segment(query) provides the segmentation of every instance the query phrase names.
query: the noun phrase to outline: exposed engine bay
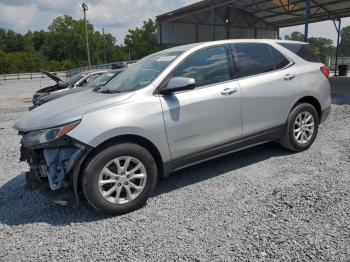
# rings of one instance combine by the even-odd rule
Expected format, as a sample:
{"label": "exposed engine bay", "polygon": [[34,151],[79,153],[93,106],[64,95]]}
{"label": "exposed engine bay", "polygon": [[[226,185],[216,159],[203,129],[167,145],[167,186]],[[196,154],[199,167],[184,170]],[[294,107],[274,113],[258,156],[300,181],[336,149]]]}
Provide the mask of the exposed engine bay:
{"label": "exposed engine bay", "polygon": [[26,174],[26,189],[32,191],[37,191],[48,196],[53,195],[58,199],[54,202],[65,204],[61,196],[62,194],[66,195],[70,195],[70,198],[74,198],[74,192],[76,196],[77,186],[75,181],[74,183],[74,171],[76,171],[76,180],[78,175],[81,163],[89,151],[87,146],[75,141],[67,136],[55,140],[46,144],[32,145],[28,142],[28,134],[19,133],[23,136],[22,140],[20,161],[26,161],[29,165],[30,169]]}

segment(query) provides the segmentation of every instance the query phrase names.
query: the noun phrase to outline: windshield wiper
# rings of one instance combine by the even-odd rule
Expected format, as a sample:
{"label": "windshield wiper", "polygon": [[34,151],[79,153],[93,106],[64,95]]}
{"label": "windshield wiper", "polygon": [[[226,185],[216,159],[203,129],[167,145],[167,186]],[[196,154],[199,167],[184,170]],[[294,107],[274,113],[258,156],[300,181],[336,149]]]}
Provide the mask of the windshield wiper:
{"label": "windshield wiper", "polygon": [[98,90],[98,92],[103,93],[110,94],[117,93],[121,93],[121,92],[117,90],[111,91],[110,89],[106,89],[100,88],[102,89]]}
{"label": "windshield wiper", "polygon": [[106,93],[109,94],[112,92],[108,89],[102,89],[98,92],[102,93]]}

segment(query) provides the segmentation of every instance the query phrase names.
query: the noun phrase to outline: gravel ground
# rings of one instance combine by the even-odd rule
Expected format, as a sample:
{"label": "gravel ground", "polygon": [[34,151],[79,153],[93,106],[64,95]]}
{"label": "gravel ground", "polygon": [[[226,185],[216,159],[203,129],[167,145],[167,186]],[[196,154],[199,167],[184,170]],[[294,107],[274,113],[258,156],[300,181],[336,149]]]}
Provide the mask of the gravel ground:
{"label": "gravel ground", "polygon": [[120,217],[109,217],[98,214],[85,204],[77,208],[61,206],[48,202],[40,195],[23,191],[24,178],[22,172],[29,168],[23,163],[18,163],[19,151],[19,137],[11,127],[29,105],[26,98],[39,87],[40,82],[22,82],[0,83],[0,261],[82,261],[110,260],[133,261],[295,261],[350,261],[350,94],[344,95],[335,94],[332,114],[329,120],[321,126],[319,135],[311,150],[293,155],[272,143],[239,152],[186,169],[160,182],[156,193],[144,208]]}

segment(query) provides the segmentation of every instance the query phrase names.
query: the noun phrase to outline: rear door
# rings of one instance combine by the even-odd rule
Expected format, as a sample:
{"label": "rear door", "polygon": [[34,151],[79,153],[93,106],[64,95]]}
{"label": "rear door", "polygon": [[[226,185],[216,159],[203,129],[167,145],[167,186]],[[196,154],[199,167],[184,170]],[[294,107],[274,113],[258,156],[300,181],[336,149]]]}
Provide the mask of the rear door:
{"label": "rear door", "polygon": [[295,83],[296,76],[291,68],[292,62],[270,45],[262,43],[239,43],[231,45],[236,66],[236,78],[238,79],[242,94],[242,107],[243,129],[243,136],[254,134],[283,125],[285,121],[285,117],[290,104],[293,102],[297,87]]}
{"label": "rear door", "polygon": [[228,49],[223,46],[217,46],[198,51],[181,63],[170,76],[175,77],[187,77],[196,79],[196,88],[193,90],[186,91],[160,97],[163,111],[169,146],[173,158],[177,158],[217,146],[242,136],[241,105],[241,93],[237,81],[233,80],[231,68],[232,62]]}

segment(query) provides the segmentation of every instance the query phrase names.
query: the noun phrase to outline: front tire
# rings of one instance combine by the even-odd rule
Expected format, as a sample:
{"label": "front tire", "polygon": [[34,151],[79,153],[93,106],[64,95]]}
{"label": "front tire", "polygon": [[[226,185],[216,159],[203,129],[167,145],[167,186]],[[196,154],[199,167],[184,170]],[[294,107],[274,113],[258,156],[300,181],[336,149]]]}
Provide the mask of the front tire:
{"label": "front tire", "polygon": [[84,193],[89,203],[97,210],[107,214],[118,215],[130,212],[143,206],[154,191],[157,181],[157,167],[154,158],[146,149],[139,145],[131,143],[119,143],[107,148],[102,149],[89,159],[83,174],[82,185]]}
{"label": "front tire", "polygon": [[281,143],[282,146],[290,150],[297,152],[303,151],[308,149],[314,142],[318,133],[319,119],[317,112],[314,107],[310,104],[306,103],[300,103],[295,106],[290,113],[288,117],[287,121],[285,125],[283,137]]}

